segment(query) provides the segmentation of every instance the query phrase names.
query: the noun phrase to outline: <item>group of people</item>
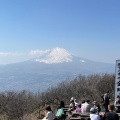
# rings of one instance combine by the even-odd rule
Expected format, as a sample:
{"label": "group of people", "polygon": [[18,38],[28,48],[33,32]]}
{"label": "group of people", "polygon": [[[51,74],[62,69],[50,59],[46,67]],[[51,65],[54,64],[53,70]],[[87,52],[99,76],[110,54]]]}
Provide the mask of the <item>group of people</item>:
{"label": "group of people", "polygon": [[[70,100],[70,102],[71,102],[69,106],[70,109],[71,107],[71,103],[73,107],[72,107],[71,111],[82,113],[90,113],[90,119],[93,120],[119,120],[119,117],[117,113],[115,112],[120,112],[120,96],[117,96],[117,98],[114,103],[115,104],[110,105],[110,101],[109,92],[105,92],[107,93],[103,94],[102,99],[101,107],[96,101],[92,101],[92,105],[91,103],[90,105],[91,101],[87,99],[82,101],[80,105],[77,103],[76,102],[76,98],[75,100],[73,96]],[[78,108],[79,106],[79,111],[77,110]]]}
{"label": "group of people", "polygon": [[58,119],[55,117],[59,117],[57,118],[62,117],[63,113],[63,109],[65,106],[64,101],[61,101],[58,107],[57,106],[57,111],[55,115],[51,108],[52,107],[48,106],[45,108],[45,117],[41,120],[53,120]]}
{"label": "group of people", "polygon": [[93,120],[100,120],[100,114],[99,116],[100,108],[99,103],[98,105],[96,101],[93,101],[93,104],[91,108],[90,101],[91,100],[85,99],[87,100],[83,100],[81,104],[79,104],[76,102],[76,98],[75,100],[73,96],[70,100],[71,104],[70,102],[68,113],[70,115],[72,115],[72,112],[79,113],[90,113],[90,119]]}
{"label": "group of people", "polygon": [[[90,119],[93,120],[119,120],[119,117],[117,113],[115,112],[120,112],[120,96],[117,96],[117,98],[112,106],[111,104],[110,106],[110,101],[109,92],[107,92],[102,96],[102,100],[103,98],[101,105],[102,103],[102,109],[101,107],[96,101],[92,101],[92,102],[88,99],[83,100],[80,105],[74,97],[73,96],[70,100],[70,102],[68,110],[68,117],[70,114],[71,116],[73,112],[78,113],[90,113]],[[53,113],[50,106],[46,107],[46,112],[45,119],[49,120],[53,120],[55,119],[55,115]],[[57,110],[59,110],[57,114],[61,114],[59,113],[63,111],[59,111],[66,106],[65,105],[63,101],[61,101],[59,106],[58,106]]]}

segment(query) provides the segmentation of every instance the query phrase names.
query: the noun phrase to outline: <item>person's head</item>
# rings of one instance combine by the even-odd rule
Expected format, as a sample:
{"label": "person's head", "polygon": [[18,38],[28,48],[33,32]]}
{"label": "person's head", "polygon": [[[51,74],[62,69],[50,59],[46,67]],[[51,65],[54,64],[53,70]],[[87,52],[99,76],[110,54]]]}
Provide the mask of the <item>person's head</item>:
{"label": "person's head", "polygon": [[64,107],[63,108],[65,107],[64,101],[61,101],[60,104],[60,108]]}
{"label": "person's head", "polygon": [[75,105],[74,101],[75,100],[71,101],[70,107],[73,109],[75,109]]}
{"label": "person's head", "polygon": [[117,94],[117,98],[120,98],[119,94],[118,96]]}
{"label": "person's head", "polygon": [[74,98],[74,102],[77,102],[76,98],[75,100]]}
{"label": "person's head", "polygon": [[97,108],[96,110],[93,106],[90,110],[90,112],[94,114],[97,113]]}
{"label": "person's head", "polygon": [[52,111],[50,106],[47,106],[45,110],[50,111]]}
{"label": "person's head", "polygon": [[117,96],[117,101],[120,101],[120,96]]}
{"label": "person's head", "polygon": [[92,102],[94,106],[95,105],[98,103],[95,101]]}
{"label": "person's head", "polygon": [[74,103],[74,100],[71,100],[71,103]]}
{"label": "person's head", "polygon": [[88,99],[86,99],[85,102],[90,103],[90,100]]}
{"label": "person's head", "polygon": [[105,94],[107,97],[109,95],[109,91],[108,90]]}
{"label": "person's head", "polygon": [[85,100],[82,100],[82,104],[85,103]]}
{"label": "person's head", "polygon": [[109,111],[113,111],[114,109],[114,105],[108,105],[108,109]]}
{"label": "person's head", "polygon": [[74,101],[74,97],[71,97],[70,102],[73,101]]}

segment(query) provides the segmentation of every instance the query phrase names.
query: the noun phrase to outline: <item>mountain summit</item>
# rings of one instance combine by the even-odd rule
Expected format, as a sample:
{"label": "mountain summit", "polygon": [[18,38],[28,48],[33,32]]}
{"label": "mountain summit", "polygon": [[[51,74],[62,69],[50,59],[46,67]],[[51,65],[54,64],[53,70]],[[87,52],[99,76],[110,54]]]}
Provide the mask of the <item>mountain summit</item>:
{"label": "mountain summit", "polygon": [[39,56],[30,60],[25,61],[23,62],[11,64],[0,66],[0,91],[16,90],[18,91],[20,90],[43,91],[52,86],[56,85],[64,80],[68,80],[76,78],[80,74],[86,75],[98,73],[100,74],[107,73],[114,73],[114,64],[104,63],[92,61],[84,58],[79,57],[72,55],[66,50],[62,48],[58,48],[58,47],[51,50],[42,51],[38,51]]}
{"label": "mountain summit", "polygon": [[57,47],[53,49],[48,51],[45,53],[43,53],[45,54],[34,59],[32,59],[32,61],[41,62],[48,64],[62,63],[67,62],[71,62],[72,60],[72,55],[66,50],[62,48]]}

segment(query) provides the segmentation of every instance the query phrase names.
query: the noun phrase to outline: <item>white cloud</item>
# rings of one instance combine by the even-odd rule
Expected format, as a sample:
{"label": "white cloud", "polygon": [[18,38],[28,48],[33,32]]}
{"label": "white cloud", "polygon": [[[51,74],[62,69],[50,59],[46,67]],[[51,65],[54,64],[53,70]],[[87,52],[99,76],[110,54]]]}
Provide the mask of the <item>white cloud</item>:
{"label": "white cloud", "polygon": [[27,54],[23,53],[11,52],[0,52],[0,64],[7,64],[12,63],[21,62],[29,59],[31,57],[28,56],[28,52]]}
{"label": "white cloud", "polygon": [[12,53],[8,52],[0,52],[0,56],[18,56],[25,55],[22,53],[14,53],[10,52]]}
{"label": "white cloud", "polygon": [[35,56],[40,56],[45,54],[49,52],[51,50],[43,50],[45,51],[39,50],[32,50],[29,52],[25,53],[11,52],[0,52],[0,57],[5,57],[10,56],[8,57],[21,56],[21,57],[24,56],[32,56],[30,57]]}
{"label": "white cloud", "polygon": [[21,53],[17,52],[0,52],[0,64],[4,64],[13,63],[20,62],[32,59],[35,57],[38,57],[43,55],[51,51],[49,50],[43,50],[45,51],[39,50],[31,50],[27,52],[22,52],[24,53],[20,52]]}
{"label": "white cloud", "polygon": [[30,53],[30,55],[39,56],[43,55],[49,52],[51,50],[43,50],[45,51],[37,50],[31,50]]}

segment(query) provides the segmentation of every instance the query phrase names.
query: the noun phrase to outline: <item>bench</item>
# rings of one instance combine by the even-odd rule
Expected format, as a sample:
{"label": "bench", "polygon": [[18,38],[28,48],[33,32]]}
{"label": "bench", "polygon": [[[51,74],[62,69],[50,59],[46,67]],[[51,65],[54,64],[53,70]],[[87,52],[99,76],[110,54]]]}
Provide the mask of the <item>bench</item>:
{"label": "bench", "polygon": [[81,117],[77,118],[75,117],[71,117],[70,120],[90,120],[90,118],[88,117],[83,118]]}
{"label": "bench", "polygon": [[90,117],[90,113],[72,113],[72,116],[77,116],[86,117]]}
{"label": "bench", "polygon": [[70,120],[90,120],[90,113],[72,113],[72,117],[71,115]]}
{"label": "bench", "polygon": [[69,107],[65,107],[64,109],[63,107],[64,114],[67,115],[66,113],[68,112]]}
{"label": "bench", "polygon": [[78,117],[70,117],[70,120],[81,120],[81,118],[80,117],[76,118]]}

